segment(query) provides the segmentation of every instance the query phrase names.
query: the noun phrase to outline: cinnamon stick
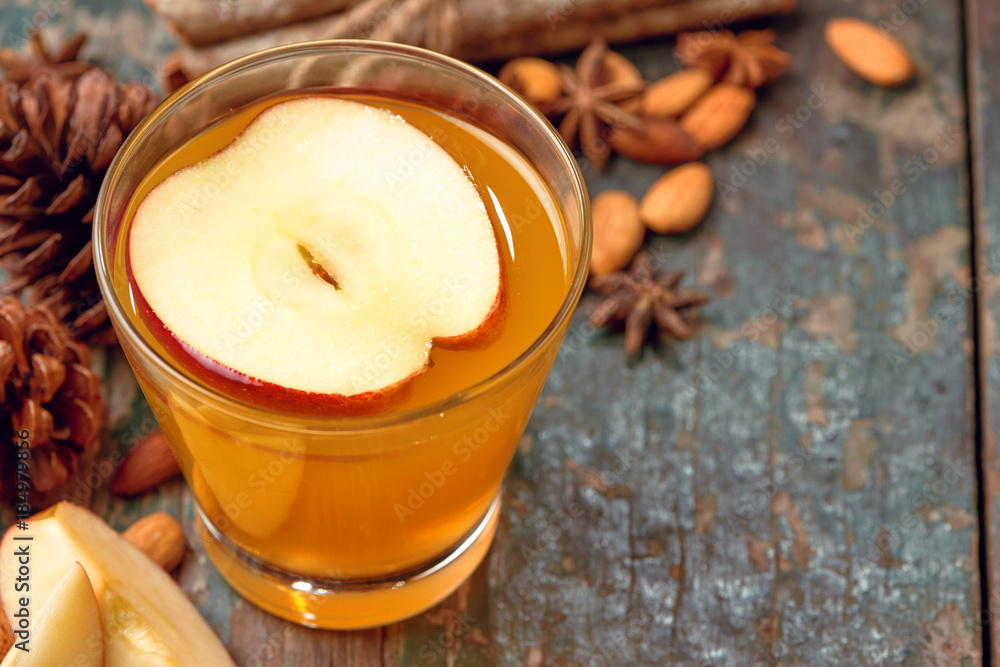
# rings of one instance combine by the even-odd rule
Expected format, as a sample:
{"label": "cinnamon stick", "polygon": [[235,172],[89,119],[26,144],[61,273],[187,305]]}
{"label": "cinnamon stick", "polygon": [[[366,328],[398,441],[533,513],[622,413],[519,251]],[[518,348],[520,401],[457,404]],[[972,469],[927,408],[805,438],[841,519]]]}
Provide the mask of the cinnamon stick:
{"label": "cinnamon stick", "polygon": [[718,30],[730,28],[732,24],[780,13],[789,13],[794,10],[797,0],[687,0],[674,4],[603,17],[598,22],[592,18],[571,16],[553,29],[547,25],[520,34],[483,36],[479,42],[472,39],[465,40],[461,49],[454,56],[474,62],[509,59],[524,54],[551,54],[581,49],[596,35],[602,35],[611,43],[623,43],[690,30]]}
{"label": "cinnamon stick", "polygon": [[[345,10],[365,0],[217,0],[216,0],[145,0],[149,7],[168,22],[175,32],[190,45],[200,46]],[[523,0],[512,2],[480,0],[473,8],[481,25],[507,25],[511,33],[523,32],[544,24],[554,29],[570,15],[582,20],[605,16],[612,12],[620,14],[657,5],[676,3],[682,0]],[[479,37],[471,33],[467,38],[474,40]]]}
{"label": "cinnamon stick", "polygon": [[363,0],[145,0],[147,6],[164,19],[178,35],[188,43],[194,45],[204,45],[287,24],[317,17],[344,10]]}
{"label": "cinnamon stick", "polygon": [[[667,4],[648,5],[649,0],[623,0],[627,2],[647,2],[646,6],[620,14],[621,3],[608,0],[506,0],[502,3],[471,0],[368,0],[346,12],[288,25],[204,47],[180,47],[166,75],[181,73],[191,78],[230,60],[259,50],[296,42],[338,38],[368,38],[418,45],[472,62],[483,62],[520,56],[566,52],[580,48],[598,34],[611,42],[625,42],[688,30],[722,30],[738,22],[793,10],[797,0],[676,0]],[[598,14],[598,7],[603,7],[606,14]]]}

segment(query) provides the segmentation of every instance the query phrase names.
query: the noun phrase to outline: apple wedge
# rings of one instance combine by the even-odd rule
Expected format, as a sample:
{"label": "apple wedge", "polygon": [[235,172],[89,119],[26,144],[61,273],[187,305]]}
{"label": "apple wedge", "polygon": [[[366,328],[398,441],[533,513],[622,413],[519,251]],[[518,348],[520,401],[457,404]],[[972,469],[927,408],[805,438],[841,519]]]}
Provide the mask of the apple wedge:
{"label": "apple wedge", "polygon": [[128,239],[128,264],[137,308],[194,372],[204,374],[206,365],[231,390],[244,397],[252,393],[269,405],[305,407],[310,411],[341,407],[350,413],[383,406],[427,367],[432,345],[461,349],[486,343],[503,324],[504,278],[494,227],[474,183],[460,165],[427,135],[387,110],[327,95],[286,100],[265,109],[224,149],[160,182],[146,195],[135,213]]}
{"label": "apple wedge", "polygon": [[105,665],[104,642],[100,610],[89,578],[80,562],[74,562],[52,589],[48,599],[35,620],[30,623],[28,641],[19,643],[7,653],[0,667],[101,667]]}
{"label": "apple wedge", "polygon": [[[62,502],[28,520],[28,531],[19,531],[14,526],[6,532],[0,544],[0,599],[9,622],[14,622],[19,594],[15,589],[19,565],[14,555],[16,546],[30,545],[30,595],[34,605],[43,605],[57,593],[57,586],[64,573],[77,561],[82,565],[90,579],[100,612],[104,635],[104,664],[108,667],[182,667],[207,665],[226,667],[234,664],[217,636],[177,585],[157,564],[131,544],[90,511],[67,502]],[[30,537],[31,542],[15,541],[14,537]]]}

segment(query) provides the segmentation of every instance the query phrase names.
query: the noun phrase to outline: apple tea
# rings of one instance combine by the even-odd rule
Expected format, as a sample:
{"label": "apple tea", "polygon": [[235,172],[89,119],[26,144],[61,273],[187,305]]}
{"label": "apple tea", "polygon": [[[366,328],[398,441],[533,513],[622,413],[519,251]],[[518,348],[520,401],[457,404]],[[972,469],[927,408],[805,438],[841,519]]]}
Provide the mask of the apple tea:
{"label": "apple tea", "polygon": [[[196,229],[169,229],[185,208],[209,208],[218,216],[254,192],[232,187],[253,168],[239,162],[241,147],[231,156],[224,152],[266,110],[290,101],[266,101],[229,117],[168,156],[137,189],[124,233],[115,283],[126,303],[136,304],[130,317],[157,351],[195,379],[251,404],[293,412],[337,416],[407,410],[444,399],[490,377],[520,355],[544,330],[565,297],[570,279],[563,224],[544,184],[526,161],[484,131],[456,118],[399,101],[366,98],[364,104],[401,118],[446,152],[484,206],[483,215],[499,264],[489,280],[502,280],[496,294],[489,294],[473,329],[495,326],[471,345],[430,346],[427,368],[401,371],[391,392],[362,388],[357,396],[345,398],[342,390],[310,390],[247,379],[252,371],[225,366],[204,348],[233,349],[232,338],[252,342],[250,361],[292,354],[305,331],[336,331],[327,348],[297,367],[282,368],[286,378],[298,367],[316,374],[322,386],[338,387],[336,375],[353,361],[352,372],[364,378],[380,378],[378,370],[389,368],[402,336],[376,340],[375,323],[363,320],[364,338],[346,341],[352,327],[334,328],[334,322],[347,316],[338,308],[323,317],[317,300],[325,294],[339,297],[360,282],[386,266],[338,256],[336,286],[315,275],[311,262],[322,252],[323,240],[300,252],[301,239],[325,234],[357,237],[363,230],[344,229],[344,218],[363,227],[377,212],[334,210],[343,218],[293,231],[283,219],[315,216],[295,209],[301,202],[261,203],[257,230],[237,216],[212,239],[193,240]],[[414,433],[383,437],[367,454],[375,461],[346,459],[321,451],[323,439],[281,440],[250,432],[234,441],[235,424],[222,415],[211,416],[170,396],[146,391],[172,441],[182,443],[180,457],[200,504],[218,529],[271,565],[317,577],[383,577],[415,568],[461,539],[488,508],[540,386],[517,387],[518,410],[498,408],[439,447],[417,448]],[[424,239],[388,256],[391,261],[439,271],[442,261],[462,262],[476,229],[448,229],[446,239],[426,220],[413,232]],[[180,189],[197,192],[160,215],[165,230],[152,229],[149,250],[136,252],[136,212],[168,177],[212,158],[219,157],[219,172],[195,174],[192,183],[180,183],[164,196],[177,200]],[[467,280],[452,288],[454,270],[446,266],[422,303],[404,315],[404,322],[433,317],[436,297],[470,292]],[[364,154],[324,156],[349,166],[332,177],[364,173]],[[170,324],[189,325],[193,339],[182,340],[159,319],[171,306],[178,309]],[[163,306],[154,313],[135,264],[149,260],[143,270]],[[176,273],[195,272],[204,269],[202,282],[176,292]],[[213,279],[231,252],[243,264],[226,279]],[[474,456],[489,462],[472,475],[456,474]],[[371,316],[392,327],[398,323],[381,302]],[[241,277],[275,286],[270,292],[232,284]],[[445,241],[453,241],[451,252],[422,265]],[[213,313],[227,315],[227,307],[235,316],[216,318],[215,329],[199,329]],[[369,303],[389,289],[383,280],[371,297],[364,293],[360,301]],[[212,207],[211,195],[223,200],[226,187],[237,190],[222,206]],[[204,308],[194,312],[188,307],[198,287]],[[403,180],[407,173],[404,162],[386,172]],[[252,137],[251,151],[266,151],[263,137]],[[350,197],[326,186],[319,197]],[[443,204],[459,206],[449,193]],[[386,174],[380,163],[370,173]],[[342,243],[328,253],[344,253]],[[275,123],[300,124],[280,117]],[[424,254],[408,258],[406,250]],[[252,234],[264,234],[257,245]],[[386,239],[366,240],[371,246]]]}
{"label": "apple tea", "polygon": [[200,533],[208,555],[236,590],[270,613],[327,629],[383,625],[421,612],[454,590],[484,558],[498,526],[501,482],[556,355],[586,278],[591,233],[586,193],[572,156],[545,120],[495,80],[467,65],[411,47],[363,42],[331,42],[281,47],[228,64],[168,100],[140,126],[115,159],[98,202],[94,236],[97,271],[122,348],[195,496]]}

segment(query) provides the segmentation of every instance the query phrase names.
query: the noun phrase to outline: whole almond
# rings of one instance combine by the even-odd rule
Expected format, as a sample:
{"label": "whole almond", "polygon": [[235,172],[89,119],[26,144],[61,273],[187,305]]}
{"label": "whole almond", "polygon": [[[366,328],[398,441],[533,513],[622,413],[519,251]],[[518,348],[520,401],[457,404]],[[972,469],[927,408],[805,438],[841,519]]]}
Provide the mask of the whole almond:
{"label": "whole almond", "polygon": [[624,56],[614,51],[608,50],[604,57],[604,63],[606,70],[606,79],[608,83],[634,83],[643,81],[643,76],[637,67],[629,60]]}
{"label": "whole almond", "polygon": [[554,100],[561,94],[559,71],[555,64],[539,58],[531,57],[523,57],[511,60],[501,69],[498,78],[521,94],[530,102],[535,105]]}
{"label": "whole almond", "polygon": [[110,486],[113,493],[125,496],[137,495],[154,488],[181,471],[162,431],[158,429],[143,438],[129,451],[114,477]]}
{"label": "whole almond", "polygon": [[746,123],[754,107],[756,99],[753,91],[742,86],[726,83],[719,83],[714,86],[697,101],[681,118],[680,125],[707,151],[721,146],[734,137]]}
{"label": "whole almond", "polygon": [[[608,50],[604,57],[606,83],[641,83],[644,79],[638,68],[624,56],[616,52]],[[621,107],[634,113],[638,112],[642,98],[637,94],[636,96],[617,103]]]}
{"label": "whole almond", "polygon": [[613,149],[620,154],[643,163],[666,165],[681,164],[701,157],[704,151],[700,144],[689,134],[685,131],[675,119],[668,117],[645,117],[642,130],[617,129],[610,135],[610,142]]}
{"label": "whole almond", "polygon": [[645,233],[645,229],[639,218],[637,199],[632,194],[618,190],[611,190],[600,193],[592,200],[592,212],[594,233],[591,260],[591,272],[596,275],[604,274],[620,270],[629,264],[643,243]]}
{"label": "whole almond", "polygon": [[174,570],[183,559],[186,547],[183,529],[179,523],[170,515],[162,512],[158,512],[144,517],[132,525],[123,533],[123,537],[146,554],[167,572]]}
{"label": "whole almond", "polygon": [[703,163],[692,162],[673,169],[653,183],[642,199],[639,208],[639,214],[642,221],[653,231],[664,234],[673,234],[688,231],[704,218],[710,206],[714,192],[714,181],[709,167]]}
{"label": "whole almond", "polygon": [[712,73],[704,69],[693,68],[679,71],[666,77],[660,79],[649,86],[642,97],[641,108],[642,113],[647,116],[664,116],[679,117],[693,105],[695,101],[711,87],[714,80]]}
{"label": "whole almond", "polygon": [[873,84],[890,87],[900,85],[911,79],[915,71],[912,59],[908,51],[901,43],[872,24],[862,20],[848,17],[827,20],[824,32],[825,39],[832,50],[852,71],[863,79]]}

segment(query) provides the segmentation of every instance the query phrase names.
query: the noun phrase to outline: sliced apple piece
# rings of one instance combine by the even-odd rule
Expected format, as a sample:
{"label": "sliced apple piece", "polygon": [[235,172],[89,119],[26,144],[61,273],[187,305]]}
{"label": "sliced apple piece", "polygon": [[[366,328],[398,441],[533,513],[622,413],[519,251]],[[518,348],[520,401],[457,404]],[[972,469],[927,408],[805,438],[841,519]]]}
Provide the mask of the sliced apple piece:
{"label": "sliced apple piece", "polygon": [[138,305],[148,307],[147,320],[166,329],[186,353],[235,381],[273,389],[272,399],[334,397],[326,402],[360,405],[381,399],[427,368],[432,345],[461,349],[487,340],[503,323],[504,281],[494,228],[476,186],[458,163],[427,135],[387,110],[343,99],[317,96],[280,102],[260,113],[228,147],[156,184],[138,207],[129,234],[128,259]]}
{"label": "sliced apple piece", "polygon": [[189,443],[212,443],[212,446],[193,446],[189,448],[193,460],[192,485],[210,520],[220,528],[220,523],[231,523],[243,532],[258,538],[265,538],[275,533],[288,518],[300,490],[300,485],[305,466],[305,445],[302,439],[291,435],[268,435],[247,428],[245,423],[210,406],[193,404],[180,395],[168,390],[168,406],[181,436]]}
{"label": "sliced apple piece", "polygon": [[47,601],[35,620],[30,625],[30,635],[22,650],[16,646],[7,653],[0,667],[101,667],[105,664],[103,632],[99,607],[88,575],[80,563],[75,561],[52,589]]}
{"label": "sliced apple piece", "polygon": [[[105,643],[104,654],[106,667],[183,667],[199,665],[230,666],[234,664],[218,638],[175,582],[151,559],[131,544],[90,511],[67,502],[62,502],[29,520],[29,531],[15,531],[14,526],[6,532],[0,544],[0,597],[8,620],[13,622],[19,593],[15,591],[18,565],[14,545],[31,544],[30,579],[32,602],[44,605],[57,594],[57,585],[63,573],[78,561],[89,576],[99,608]],[[14,537],[31,536],[31,542],[15,542]]]}

